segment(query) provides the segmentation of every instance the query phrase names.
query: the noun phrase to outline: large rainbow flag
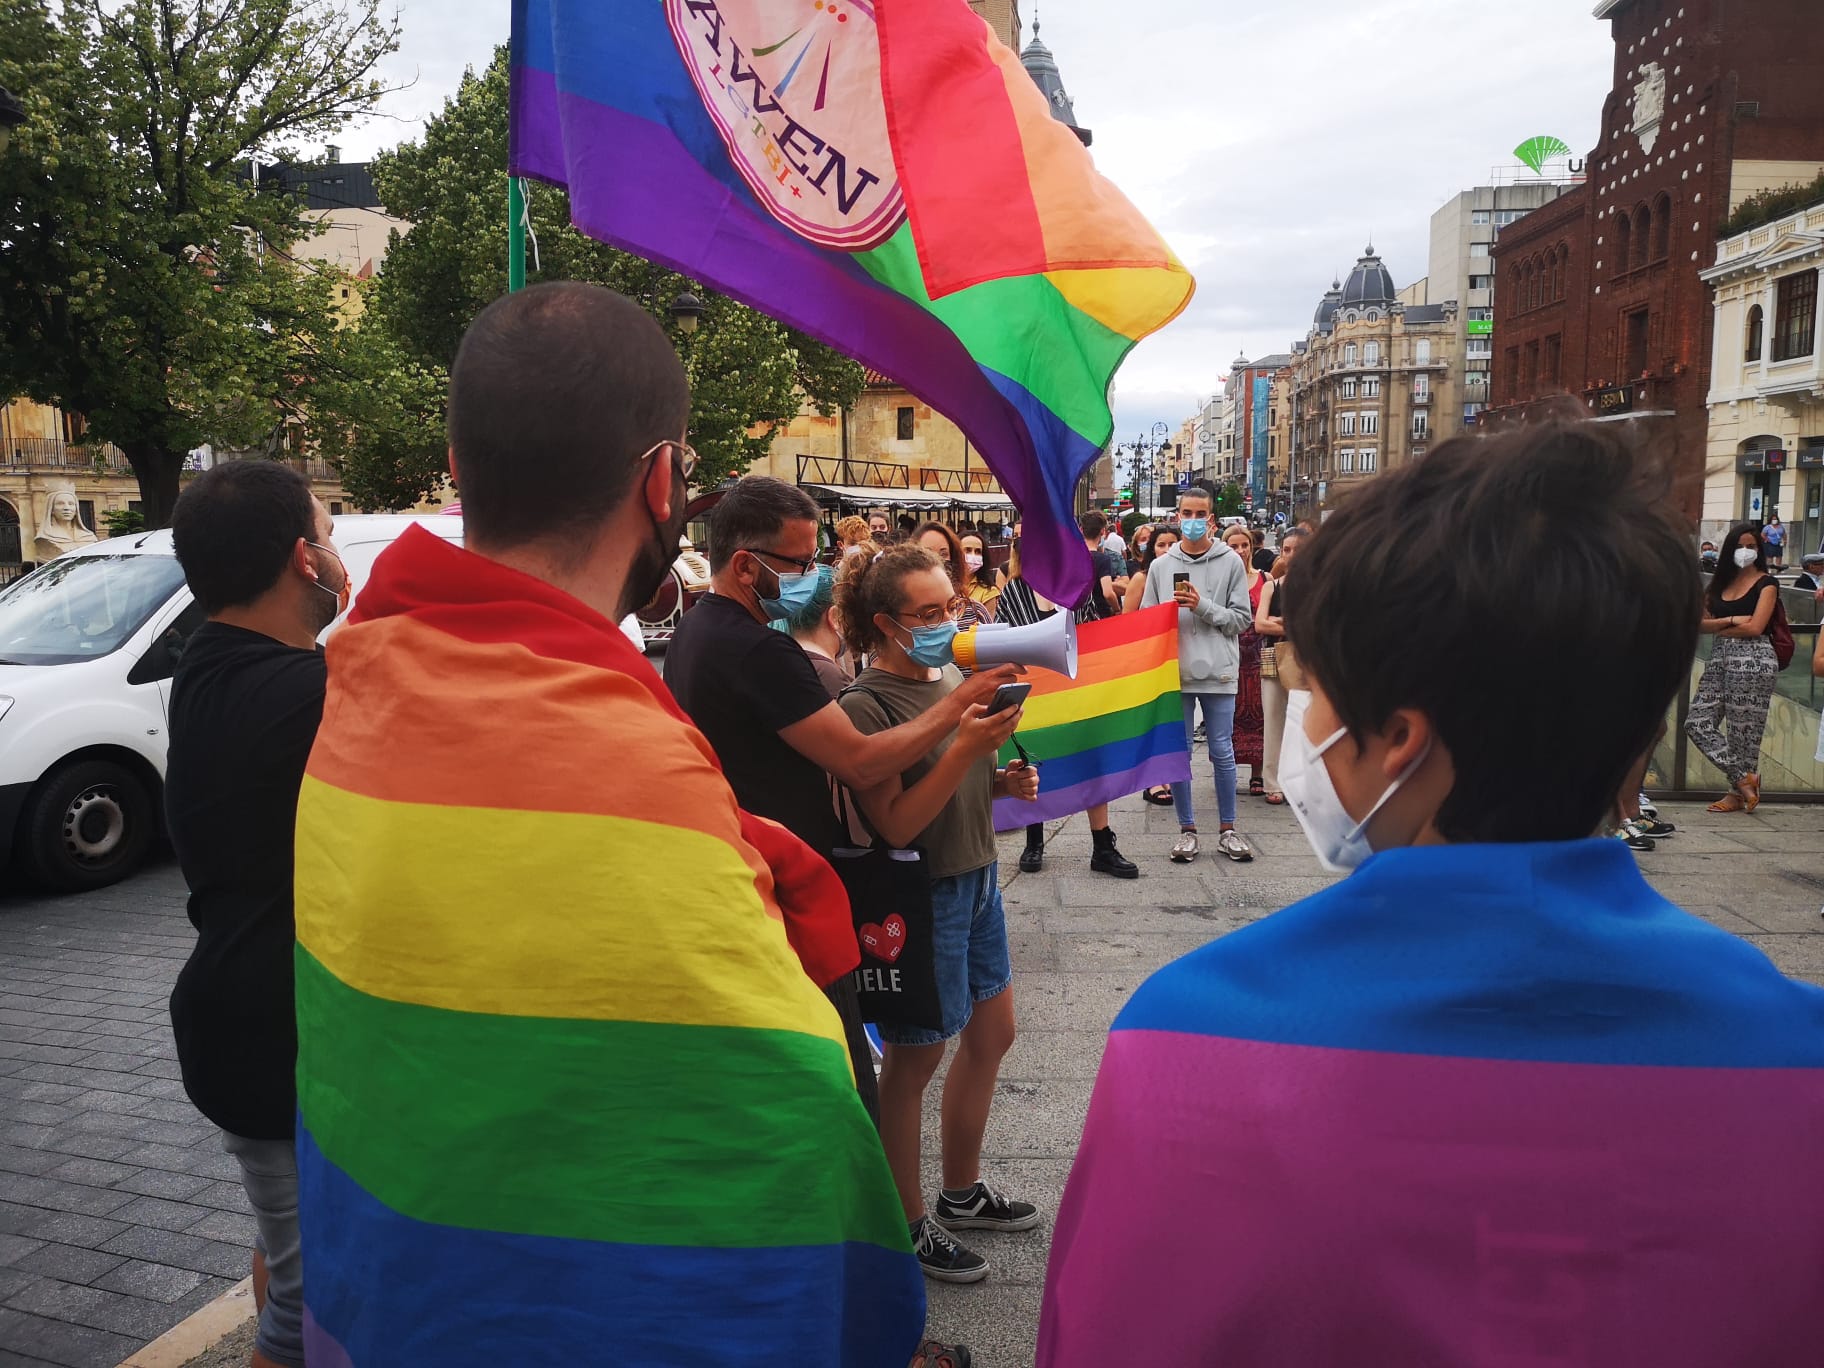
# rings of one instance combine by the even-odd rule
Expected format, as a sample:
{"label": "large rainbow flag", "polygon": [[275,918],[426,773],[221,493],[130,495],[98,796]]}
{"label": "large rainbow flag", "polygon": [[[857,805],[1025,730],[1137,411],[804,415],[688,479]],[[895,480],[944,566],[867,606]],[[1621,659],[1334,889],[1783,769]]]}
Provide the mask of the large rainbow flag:
{"label": "large rainbow flag", "polygon": [[858,1098],[839,1019],[788,943],[780,903],[819,874],[856,957],[840,886],[821,860],[775,866],[763,846],[776,835],[787,856],[809,853],[780,828],[743,819],[706,743],[615,625],[555,589],[414,528],[380,558],[348,622],[329,642],[330,693],[299,801],[296,877],[300,1205],[311,1368],[394,1368],[598,1363],[715,1365],[782,1361],[837,1368],[906,1364],[923,1328],[923,1283],[879,1140]]}
{"label": "large rainbow flag", "polygon": [[[1033,685],[1017,741],[1039,766],[1042,792],[1035,802],[1002,797],[994,801],[995,829],[1004,831],[1085,811],[1088,807],[1130,795],[1153,785],[1190,779],[1177,657],[1179,610],[1170,603],[1077,627],[1079,673],[1075,679],[1034,667],[1026,677]],[[1011,744],[1004,749],[999,763],[1008,763],[1022,752]]]}
{"label": "large rainbow flag", "polygon": [[1378,853],[1343,882],[1175,961],[1144,983],[1114,1022],[1054,1231],[1038,1346],[1038,1368],[1234,1365],[1588,1365],[1592,1368],[1782,1368],[1819,1361],[1824,1327],[1824,1195],[1817,1148],[1824,1127],[1824,989],[1786,979],[1756,946],[1675,908],[1647,886],[1633,854],[1617,840],[1420,848]]}
{"label": "large rainbow flag", "polygon": [[691,276],[821,339],[896,380],[958,424],[1026,515],[1023,564],[1038,590],[1058,602],[1077,602],[1089,581],[1089,561],[1074,527],[1072,490],[1113,434],[1107,390],[1128,350],[1181,312],[1194,289],[1190,276],[1139,212],[1105,179],[1021,66],[962,0],[513,0],[512,172],[567,187],[577,228]]}

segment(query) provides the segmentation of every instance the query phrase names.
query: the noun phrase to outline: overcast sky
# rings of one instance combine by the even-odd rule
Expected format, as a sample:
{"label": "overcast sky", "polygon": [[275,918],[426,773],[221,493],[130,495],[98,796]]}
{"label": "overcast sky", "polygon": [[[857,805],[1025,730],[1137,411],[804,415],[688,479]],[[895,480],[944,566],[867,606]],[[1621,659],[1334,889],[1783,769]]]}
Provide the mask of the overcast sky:
{"label": "overcast sky", "polygon": [[[1042,0],[1038,15],[1081,122],[1093,130],[1095,162],[1154,221],[1197,278],[1198,292],[1184,317],[1135,349],[1116,381],[1117,440],[1162,419],[1174,426],[1220,384],[1236,354],[1260,357],[1303,337],[1332,273],[1346,273],[1370,238],[1402,288],[1426,273],[1430,215],[1447,199],[1515,161],[1511,149],[1536,133],[1560,136],[1582,157],[1593,144],[1613,62],[1608,23],[1592,18],[1593,0],[1307,0],[1291,5],[1236,4],[1233,0],[1153,0],[1143,5],[1102,0]],[[407,137],[453,92],[466,65],[484,66],[509,25],[507,0],[402,0],[403,45],[390,74],[415,85],[387,99],[387,115],[343,136],[344,154],[362,157]],[[1020,0],[1029,39],[1033,0]]]}

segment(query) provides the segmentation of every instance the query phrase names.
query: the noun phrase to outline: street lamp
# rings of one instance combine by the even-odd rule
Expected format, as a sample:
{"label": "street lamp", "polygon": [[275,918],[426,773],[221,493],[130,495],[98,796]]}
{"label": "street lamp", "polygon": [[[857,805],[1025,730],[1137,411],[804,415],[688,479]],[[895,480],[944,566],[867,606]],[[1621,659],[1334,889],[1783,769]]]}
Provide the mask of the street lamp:
{"label": "street lamp", "polygon": [[687,336],[693,334],[697,329],[699,321],[705,310],[704,304],[693,294],[688,291],[683,291],[673,301],[670,308],[670,314],[680,333]]}
{"label": "street lamp", "polygon": [[4,154],[8,149],[13,128],[24,122],[26,115],[24,108],[4,87],[0,87],[0,154]]}

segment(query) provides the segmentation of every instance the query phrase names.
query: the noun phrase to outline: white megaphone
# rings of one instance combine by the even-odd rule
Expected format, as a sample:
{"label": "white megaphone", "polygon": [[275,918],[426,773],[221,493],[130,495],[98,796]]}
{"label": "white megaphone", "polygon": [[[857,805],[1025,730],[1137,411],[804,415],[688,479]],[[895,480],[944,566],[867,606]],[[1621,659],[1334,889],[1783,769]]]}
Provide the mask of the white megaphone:
{"label": "white megaphone", "polygon": [[1038,623],[1019,627],[996,623],[985,623],[971,630],[960,632],[954,640],[953,652],[956,663],[965,670],[976,671],[1004,664],[1026,665],[1050,670],[1074,679],[1078,671],[1077,624],[1072,613],[1061,611]]}

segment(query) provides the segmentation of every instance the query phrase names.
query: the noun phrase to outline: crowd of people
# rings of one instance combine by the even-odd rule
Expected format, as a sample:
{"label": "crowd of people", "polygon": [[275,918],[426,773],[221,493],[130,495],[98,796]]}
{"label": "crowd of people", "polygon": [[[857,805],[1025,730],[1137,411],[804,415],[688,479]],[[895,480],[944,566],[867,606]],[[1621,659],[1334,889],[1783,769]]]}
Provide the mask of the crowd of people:
{"label": "crowd of people", "polygon": [[[349,599],[329,514],[288,466],[226,462],[187,485],[173,522],[179,561],[208,618],[174,680],[168,814],[199,938],[171,1004],[185,1086],[238,1163],[256,1219],[257,1368],[598,1362],[968,1368],[968,1349],[925,1338],[923,1278],[978,1283],[990,1270],[967,1231],[1035,1231],[1049,1213],[983,1174],[982,1146],[1017,1017],[991,802],[1037,795],[1040,771],[997,759],[1023,712],[987,706],[1014,669],[958,670],[952,649],[960,624],[1178,607],[1186,748],[1200,725],[1217,787],[1217,853],[1240,862],[1238,764],[1264,802],[1290,805],[1322,865],[1351,878],[1177,961],[1141,987],[1115,1022],[1053,1236],[1038,1348],[1043,1366],[1577,1361],[1785,1368],[1816,1345],[1824,1211],[1806,1147],[1824,1114],[1824,992],[1783,979],[1758,950],[1665,904],[1613,840],[1703,628],[1718,636],[1700,729],[1744,810],[1759,799],[1748,726],[1767,689],[1770,609],[1758,534],[1731,534],[1729,566],[1701,590],[1656,461],[1612,428],[1558,424],[1450,444],[1370,484],[1316,534],[1216,527],[1208,489],[1181,490],[1174,518],[1112,543],[1099,513],[1078,525],[1096,572],[1082,603],[1049,604],[1010,560],[990,574],[981,531],[844,519],[826,565],[815,503],[789,483],[745,478],[713,510],[708,545],[714,588],[679,625],[662,681],[614,624],[651,595],[672,559],[693,467],[685,375],[661,329],[635,304],[595,286],[542,284],[494,302],[474,321],[451,370],[450,459],[464,496],[464,546],[411,532],[383,556],[325,656],[315,641]],[[929,875],[936,1024],[884,1026],[878,1077],[856,997],[857,929],[831,861],[863,845],[920,853]],[[1604,682],[1572,710],[1542,681],[1566,658]],[[1132,879],[1102,810],[1090,814],[1093,868]],[[1190,784],[1172,784],[1179,863],[1200,854]],[[1449,519],[1480,554],[1386,528]],[[932,1138],[924,1099],[953,1040]],[[1428,650],[1388,650],[1421,621]]]}

